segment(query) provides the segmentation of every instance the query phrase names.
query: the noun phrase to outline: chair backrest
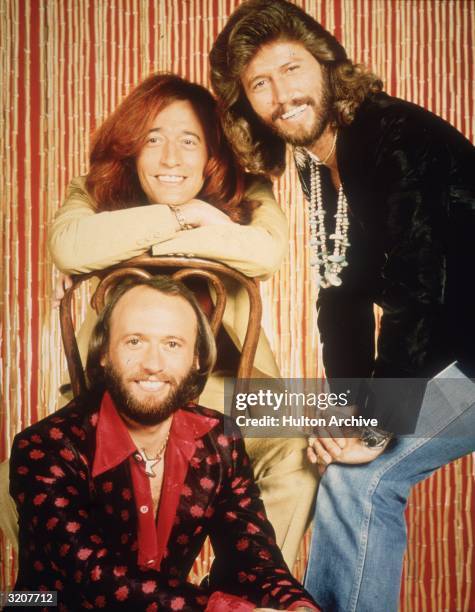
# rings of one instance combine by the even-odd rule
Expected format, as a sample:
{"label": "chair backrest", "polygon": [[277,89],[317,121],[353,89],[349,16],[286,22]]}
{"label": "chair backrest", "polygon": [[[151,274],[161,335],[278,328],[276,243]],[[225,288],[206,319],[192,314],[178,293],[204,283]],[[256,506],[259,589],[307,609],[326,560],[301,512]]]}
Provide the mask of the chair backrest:
{"label": "chair backrest", "polygon": [[241,284],[248,293],[250,305],[247,329],[239,362],[237,378],[250,378],[260,331],[262,307],[257,280],[248,277],[226,265],[213,261],[196,258],[140,256],[123,262],[112,267],[86,274],[73,276],[71,288],[67,290],[60,304],[60,313],[61,331],[71,383],[73,395],[77,396],[86,390],[86,380],[74,329],[72,309],[75,290],[85,281],[93,277],[99,277],[100,281],[91,299],[91,306],[99,313],[105,305],[107,291],[122,278],[128,276],[148,278],[158,273],[170,275],[174,280],[183,280],[195,277],[206,279],[214,288],[217,298],[216,303],[210,317],[211,328],[216,336],[221,325],[226,303],[226,289],[222,278],[229,278]]}

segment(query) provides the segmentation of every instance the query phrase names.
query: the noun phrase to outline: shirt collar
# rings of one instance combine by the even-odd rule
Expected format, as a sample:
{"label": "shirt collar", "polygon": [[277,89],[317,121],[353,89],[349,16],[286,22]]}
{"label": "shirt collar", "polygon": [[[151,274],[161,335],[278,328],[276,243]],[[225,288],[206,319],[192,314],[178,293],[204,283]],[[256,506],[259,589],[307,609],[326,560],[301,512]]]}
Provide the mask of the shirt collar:
{"label": "shirt collar", "polygon": [[318,165],[322,165],[321,161],[313,152],[308,149],[304,147],[299,146],[295,146],[292,151],[295,162],[298,167],[303,167],[308,164],[311,159],[314,163]]}
{"label": "shirt collar", "polygon": [[[101,401],[96,432],[96,450],[93,463],[92,474],[93,478],[118,466],[137,450],[135,445],[108,391],[106,391]],[[170,432],[169,439],[173,439],[179,446],[186,446],[208,433],[218,423],[218,419],[201,415],[179,408],[174,414]]]}
{"label": "shirt collar", "polygon": [[303,147],[293,147],[293,154],[298,175],[303,192],[307,200],[310,201],[311,196],[310,191],[310,180],[312,169],[311,159],[309,151]]}
{"label": "shirt collar", "polygon": [[314,154],[313,152],[308,149],[305,148],[304,150],[307,156],[312,160],[318,165],[323,165],[322,162],[319,157]]}
{"label": "shirt collar", "polygon": [[115,467],[136,451],[136,447],[123,421],[119,415],[109,392],[105,392],[101,402],[96,432],[96,450],[94,458],[92,474],[93,478]]}

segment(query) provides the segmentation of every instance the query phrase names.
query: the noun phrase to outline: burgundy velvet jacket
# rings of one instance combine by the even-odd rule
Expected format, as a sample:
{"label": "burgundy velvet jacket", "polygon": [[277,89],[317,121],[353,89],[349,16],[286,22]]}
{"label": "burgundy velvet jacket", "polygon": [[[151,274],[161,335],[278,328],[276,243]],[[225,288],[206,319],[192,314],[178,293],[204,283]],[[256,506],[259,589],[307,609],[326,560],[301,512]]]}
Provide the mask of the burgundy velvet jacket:
{"label": "burgundy velvet jacket", "polygon": [[[108,610],[173,610],[226,612],[233,610],[246,612],[257,606],[294,610],[299,604],[314,609],[314,602],[289,572],[275,543],[273,530],[266,517],[239,431],[220,413],[193,405],[177,411],[174,416],[165,458],[164,480],[156,524],[143,504],[148,492],[139,490],[133,450],[113,420],[103,418],[112,403],[107,392],[102,399],[90,396],[75,400],[59,411],[15,436],[11,458],[10,490],[19,510],[20,543],[19,573],[14,590],[58,590],[59,610],[103,609]],[[207,535],[216,555],[206,586],[198,587],[185,581]]]}

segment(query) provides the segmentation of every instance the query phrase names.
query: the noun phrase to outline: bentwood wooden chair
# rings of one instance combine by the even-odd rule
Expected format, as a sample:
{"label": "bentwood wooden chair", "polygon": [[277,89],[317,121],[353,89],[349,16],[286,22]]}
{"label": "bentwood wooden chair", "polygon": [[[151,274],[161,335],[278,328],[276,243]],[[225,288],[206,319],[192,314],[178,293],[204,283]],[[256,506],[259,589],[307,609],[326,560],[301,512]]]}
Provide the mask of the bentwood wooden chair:
{"label": "bentwood wooden chair", "polygon": [[91,305],[98,314],[104,307],[108,290],[125,277],[149,278],[155,274],[169,274],[173,279],[186,282],[191,279],[203,279],[212,285],[216,294],[216,302],[210,316],[210,325],[216,337],[221,327],[226,301],[226,289],[223,279],[231,279],[238,282],[246,289],[250,304],[248,324],[237,370],[237,379],[250,378],[259,336],[262,310],[258,281],[248,277],[224,264],[209,260],[174,256],[166,257],[139,256],[105,269],[91,273],[72,276],[72,285],[66,292],[60,304],[60,315],[61,331],[73,395],[76,396],[86,391],[86,382],[84,370],[79,351],[73,321],[73,298],[76,290],[84,282],[93,277],[99,277],[99,283],[91,299]]}

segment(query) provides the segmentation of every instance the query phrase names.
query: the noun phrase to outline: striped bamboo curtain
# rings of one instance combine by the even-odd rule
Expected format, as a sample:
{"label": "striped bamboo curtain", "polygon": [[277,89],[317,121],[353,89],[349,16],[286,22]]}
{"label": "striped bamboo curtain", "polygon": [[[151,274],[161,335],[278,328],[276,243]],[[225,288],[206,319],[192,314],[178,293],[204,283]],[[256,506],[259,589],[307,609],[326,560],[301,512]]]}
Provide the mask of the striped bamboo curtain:
{"label": "striped bamboo curtain", "polygon": [[[1,291],[2,337],[0,348],[2,396],[2,418],[0,424],[0,457],[7,457],[14,433],[57,408],[59,382],[66,366],[61,355],[58,315],[50,303],[55,274],[46,246],[47,227],[63,198],[68,180],[87,170],[87,152],[91,132],[141,78],[156,70],[172,71],[208,85],[208,48],[239,1],[235,0],[0,0],[0,94],[2,101],[0,154],[2,163]],[[475,3],[470,0],[301,0],[297,1],[342,41],[352,59],[365,63],[383,77],[388,92],[416,102],[443,116],[473,141],[475,134],[473,88],[474,62]],[[401,604],[403,610],[475,610],[475,588],[471,585],[473,570],[473,459],[465,458],[439,472],[413,492],[409,508],[409,545]],[[308,273],[305,208],[293,168],[289,168],[276,187],[276,193],[290,220],[291,244],[282,270],[263,287],[265,323],[285,376],[314,376],[322,371],[314,315],[315,291]],[[15,563],[9,546],[1,543],[0,588],[12,583]]]}

